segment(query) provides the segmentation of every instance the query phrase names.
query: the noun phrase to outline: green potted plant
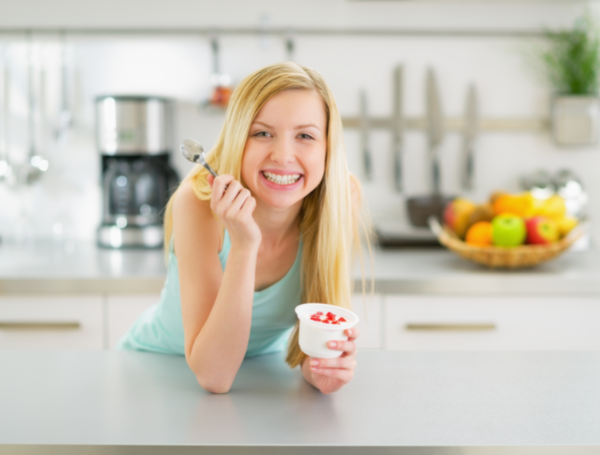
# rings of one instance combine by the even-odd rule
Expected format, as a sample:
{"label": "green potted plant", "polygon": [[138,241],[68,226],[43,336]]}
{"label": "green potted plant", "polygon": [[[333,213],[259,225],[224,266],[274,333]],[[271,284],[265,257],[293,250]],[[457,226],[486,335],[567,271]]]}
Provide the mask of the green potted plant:
{"label": "green potted plant", "polygon": [[589,11],[576,20],[572,29],[564,31],[549,31],[545,33],[547,44],[540,52],[542,67],[545,75],[555,91],[555,95],[552,102],[552,136],[557,144],[567,146],[595,145],[598,141],[600,122],[600,101],[598,94],[600,71],[600,39],[597,22]]}

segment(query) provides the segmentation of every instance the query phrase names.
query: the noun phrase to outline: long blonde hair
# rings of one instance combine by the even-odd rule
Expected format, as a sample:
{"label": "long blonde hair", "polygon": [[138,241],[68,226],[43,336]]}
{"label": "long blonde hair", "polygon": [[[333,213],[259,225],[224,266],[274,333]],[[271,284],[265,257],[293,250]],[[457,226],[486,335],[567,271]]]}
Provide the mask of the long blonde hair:
{"label": "long blonde hair", "polygon": [[[363,227],[368,244],[369,230],[368,221],[359,214],[361,197],[360,186],[356,178],[349,173],[343,143],[341,118],[331,91],[318,72],[291,62],[269,65],[249,75],[237,86],[231,97],[224,124],[215,146],[208,155],[209,164],[220,174],[229,174],[241,182],[241,171],[242,157],[250,127],[259,111],[270,98],[285,90],[316,90],[323,99],[327,116],[327,145],[324,177],[315,190],[305,197],[301,208],[299,224],[303,242],[302,260],[301,265],[302,303],[316,302],[351,308],[351,298],[352,286],[351,273],[353,250],[358,252],[362,262],[359,228]],[[209,201],[213,192],[206,178],[208,173],[202,166],[196,165],[183,181],[190,181],[195,194],[200,200]],[[298,344],[298,323],[290,336],[286,361],[292,367],[301,364],[305,357]],[[165,248],[167,253],[172,233],[172,215],[173,195],[167,205],[165,215]],[[363,272],[363,292],[365,284]]]}

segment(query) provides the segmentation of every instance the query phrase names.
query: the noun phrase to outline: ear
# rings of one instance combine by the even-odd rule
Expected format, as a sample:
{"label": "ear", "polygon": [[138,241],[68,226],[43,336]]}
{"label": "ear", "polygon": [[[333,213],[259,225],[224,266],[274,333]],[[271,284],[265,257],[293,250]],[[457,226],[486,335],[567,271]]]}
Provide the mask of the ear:
{"label": "ear", "polygon": [[214,181],[214,177],[210,174],[207,175],[207,180],[211,188],[213,187]]}

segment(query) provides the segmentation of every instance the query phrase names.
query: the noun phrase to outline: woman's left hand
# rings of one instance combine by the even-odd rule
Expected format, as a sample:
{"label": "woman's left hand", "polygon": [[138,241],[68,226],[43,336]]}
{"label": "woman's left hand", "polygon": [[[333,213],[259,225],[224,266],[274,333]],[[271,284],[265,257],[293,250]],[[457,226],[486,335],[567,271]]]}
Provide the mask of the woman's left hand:
{"label": "woman's left hand", "polygon": [[352,379],[357,364],[356,359],[357,351],[355,341],[359,335],[358,329],[355,327],[344,332],[348,337],[348,341],[332,341],[328,342],[328,348],[335,350],[344,351],[340,357],[328,359],[308,357],[304,362],[303,368],[307,380],[315,387],[319,389],[322,393],[327,394],[334,392],[340,389]]}

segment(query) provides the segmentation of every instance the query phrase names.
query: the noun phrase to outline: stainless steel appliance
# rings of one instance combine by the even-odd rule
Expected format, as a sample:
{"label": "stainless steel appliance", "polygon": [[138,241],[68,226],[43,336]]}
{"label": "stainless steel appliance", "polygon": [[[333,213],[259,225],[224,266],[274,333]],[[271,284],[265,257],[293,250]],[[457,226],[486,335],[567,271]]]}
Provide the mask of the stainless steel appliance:
{"label": "stainless steel appliance", "polygon": [[97,145],[102,161],[102,188],[103,206],[102,221],[97,233],[98,244],[103,247],[113,248],[134,247],[154,248],[163,245],[163,212],[168,199],[178,184],[178,177],[170,164],[171,105],[168,99],[149,96],[101,96],[96,99]]}

